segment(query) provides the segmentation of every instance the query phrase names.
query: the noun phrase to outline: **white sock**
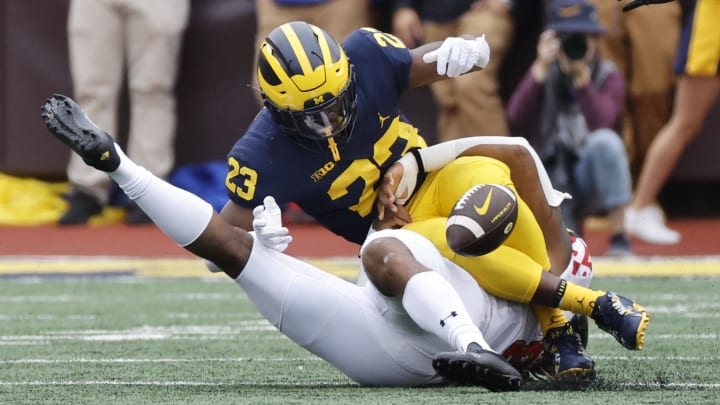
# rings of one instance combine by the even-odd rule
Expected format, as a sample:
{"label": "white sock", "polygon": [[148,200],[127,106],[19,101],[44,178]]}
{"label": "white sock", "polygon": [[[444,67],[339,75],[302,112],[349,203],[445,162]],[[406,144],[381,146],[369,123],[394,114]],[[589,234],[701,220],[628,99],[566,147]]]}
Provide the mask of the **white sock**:
{"label": "white sock", "polygon": [[425,271],[411,277],[406,285],[404,294],[402,298],[402,303],[409,316],[423,329],[445,340],[459,351],[466,351],[468,345],[473,342],[479,344],[483,349],[494,351],[485,340],[483,335],[470,317],[466,308],[455,290],[450,283],[439,274],[431,271]]}
{"label": "white sock", "polygon": [[129,198],[133,200],[153,221],[159,228],[181,246],[186,246],[195,241],[206,228],[213,213],[213,209],[211,205],[196,195],[172,185],[154,175],[144,168],[136,164],[124,154],[121,148],[116,143],[115,147],[120,157],[120,165],[116,170],[107,174],[116,182]]}

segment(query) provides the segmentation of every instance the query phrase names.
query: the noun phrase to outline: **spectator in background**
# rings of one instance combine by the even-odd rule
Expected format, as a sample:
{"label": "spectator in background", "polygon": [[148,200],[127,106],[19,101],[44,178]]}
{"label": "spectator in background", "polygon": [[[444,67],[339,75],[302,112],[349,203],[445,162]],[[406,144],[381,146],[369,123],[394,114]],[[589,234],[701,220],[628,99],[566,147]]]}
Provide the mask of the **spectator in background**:
{"label": "spectator in background", "polygon": [[[189,0],[71,0],[67,27],[68,33],[70,66],[75,97],[88,114],[101,126],[114,134],[118,132],[118,106],[126,69],[130,104],[130,120],[127,146],[128,154],[158,177],[167,177],[174,164],[174,146],[176,119],[174,88],[177,74],[182,38],[189,16]],[[92,216],[101,212],[110,199],[110,190],[108,178],[87,166],[78,155],[72,153],[66,174],[73,187],[68,197],[69,208],[59,221],[61,225],[84,224]],[[149,218],[132,202],[125,221],[132,224],[150,223]]]}
{"label": "spectator in background", "polygon": [[482,73],[475,73],[433,83],[431,87],[438,109],[438,142],[474,135],[508,135],[509,131],[505,114],[504,105],[499,92],[499,71],[506,54],[512,44],[515,27],[511,0],[394,0],[393,31],[411,49],[423,43],[428,43],[463,34],[484,35],[491,49],[490,62]]}
{"label": "spectator in background", "polygon": [[[262,43],[273,29],[285,23],[293,21],[303,21],[317,26],[324,29],[341,42],[355,29],[367,26],[373,26],[371,4],[378,0],[255,0],[257,28],[255,42],[255,50],[257,55]],[[258,89],[256,69],[257,59],[254,63],[252,83],[253,87]],[[259,104],[262,105],[262,99],[258,90],[256,96]]]}
{"label": "spectator in background", "polygon": [[[673,111],[670,119],[660,131],[650,146],[640,174],[634,199],[627,212],[626,220],[629,233],[649,242],[670,244],[679,242],[681,235],[670,229],[665,225],[662,213],[655,204],[659,194],[686,146],[699,132],[709,111],[714,104],[720,91],[720,25],[717,20],[720,15],[720,0],[684,0],[680,2],[682,9],[682,33],[674,69],[678,76]],[[632,13],[643,13],[649,10],[641,9]]]}
{"label": "spectator in background", "polygon": [[[675,58],[681,25],[680,6],[674,2],[649,8],[641,12],[629,13],[622,13],[623,3],[614,1],[592,0],[598,11],[598,18],[609,31],[599,39],[599,47],[603,55],[615,63],[626,79],[628,91],[625,101],[623,123],[623,134],[630,157],[630,166],[633,179],[638,179],[650,145],[657,134],[670,118],[675,87],[675,77],[673,73],[673,59]],[[679,235],[661,225],[663,221],[655,222],[660,225],[645,232],[641,229],[639,233],[633,231],[637,229],[634,219],[637,215],[629,214],[626,223],[628,231],[650,243],[673,243],[679,239]],[[657,208],[653,207],[648,210],[661,218],[663,213]]]}
{"label": "spectator in background", "polygon": [[631,255],[630,244],[624,230],[624,208],[631,199],[631,178],[624,144],[616,131],[619,126],[622,102],[625,95],[625,82],[621,74],[611,62],[602,59],[597,49],[598,36],[605,32],[597,20],[594,7],[583,0],[558,0],[551,3],[547,30],[541,34],[537,48],[537,58],[511,97],[508,107],[508,118],[511,124],[528,136],[539,152],[556,189],[569,192],[575,197],[563,205],[563,216],[566,224],[582,234],[583,221],[589,214],[607,212],[612,230],[608,255]]}
{"label": "spectator in background", "polygon": [[622,13],[623,3],[617,1],[591,0],[598,12],[599,21],[607,30],[606,34],[599,38],[598,46],[603,56],[614,63],[626,79],[627,85],[627,94],[624,105],[622,132],[629,154],[633,178],[637,178],[649,146],[658,132],[670,117],[675,81],[672,68],[680,32],[680,8],[677,3],[670,3],[634,13]]}

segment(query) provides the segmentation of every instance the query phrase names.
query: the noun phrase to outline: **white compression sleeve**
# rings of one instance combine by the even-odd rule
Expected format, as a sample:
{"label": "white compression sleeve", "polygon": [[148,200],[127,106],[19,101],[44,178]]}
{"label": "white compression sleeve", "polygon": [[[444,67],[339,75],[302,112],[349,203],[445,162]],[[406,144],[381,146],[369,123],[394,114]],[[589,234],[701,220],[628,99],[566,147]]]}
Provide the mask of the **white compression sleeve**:
{"label": "white compression sleeve", "polygon": [[547,201],[550,206],[556,207],[560,205],[563,200],[572,198],[570,194],[561,192],[554,189],[547,173],[537,153],[525,139],[520,137],[482,136],[469,137],[441,143],[424,149],[420,149],[419,152],[426,172],[438,170],[457,158],[460,154],[472,147],[479,145],[502,145],[521,146],[525,148],[532,157]]}
{"label": "white compression sleeve", "polygon": [[419,170],[417,162],[413,154],[411,153],[407,153],[395,162],[403,165],[403,175],[398,184],[395,194],[398,204],[404,205],[411,196],[415,189],[417,182],[417,178]]}
{"label": "white compression sleeve", "polygon": [[125,155],[117,143],[115,146],[121,160],[119,167],[108,175],[116,182],[129,198],[133,200],[153,221],[159,228],[181,246],[186,246],[195,241],[207,227],[213,212],[212,206],[197,196],[187,191],[174,186],[155,176],[144,168],[136,164]]}

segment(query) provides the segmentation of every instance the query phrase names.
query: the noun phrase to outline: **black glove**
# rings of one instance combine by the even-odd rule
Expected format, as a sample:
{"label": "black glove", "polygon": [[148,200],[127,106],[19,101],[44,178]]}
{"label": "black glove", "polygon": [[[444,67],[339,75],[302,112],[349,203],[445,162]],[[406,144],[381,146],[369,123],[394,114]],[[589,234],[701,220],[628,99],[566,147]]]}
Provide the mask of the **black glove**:
{"label": "black glove", "polygon": [[632,10],[638,7],[645,5],[657,4],[666,3],[675,0],[634,0],[628,4],[623,7],[623,12],[627,12]]}

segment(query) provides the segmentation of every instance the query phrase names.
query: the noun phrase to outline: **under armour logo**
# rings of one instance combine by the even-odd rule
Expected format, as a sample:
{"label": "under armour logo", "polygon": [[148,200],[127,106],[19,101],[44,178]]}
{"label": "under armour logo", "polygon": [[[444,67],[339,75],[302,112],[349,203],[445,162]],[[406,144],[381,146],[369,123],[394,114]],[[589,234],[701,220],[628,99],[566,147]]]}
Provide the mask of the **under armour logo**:
{"label": "under armour logo", "polygon": [[452,311],[449,316],[448,316],[444,318],[440,321],[440,326],[443,327],[444,327],[446,323],[445,321],[450,318],[458,316],[456,311]]}
{"label": "under armour logo", "polygon": [[320,104],[324,102],[324,98],[323,95],[320,95],[320,96],[313,98],[313,101],[315,105],[316,105]]}

